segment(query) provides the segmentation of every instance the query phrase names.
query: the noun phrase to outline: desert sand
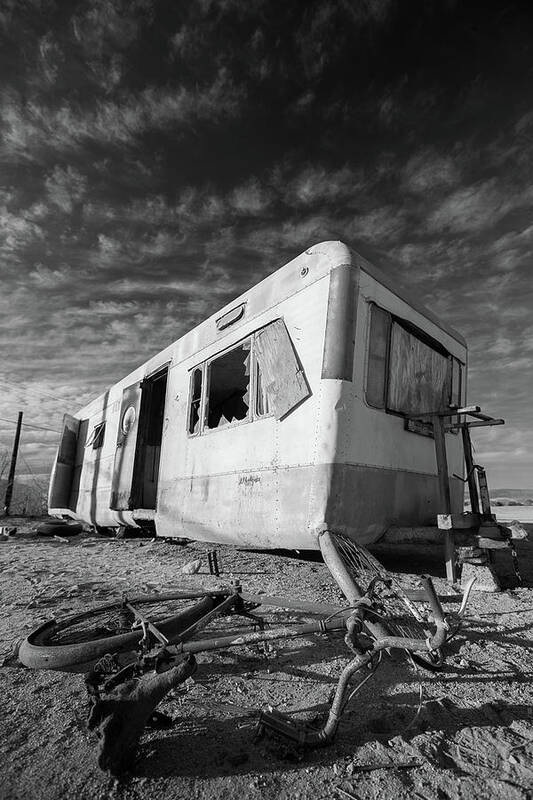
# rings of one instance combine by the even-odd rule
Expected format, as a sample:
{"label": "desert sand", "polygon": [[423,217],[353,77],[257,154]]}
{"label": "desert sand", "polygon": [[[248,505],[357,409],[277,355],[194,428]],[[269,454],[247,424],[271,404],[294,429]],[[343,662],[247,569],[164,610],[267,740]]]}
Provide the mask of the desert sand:
{"label": "desert sand", "polygon": [[[0,677],[2,684],[0,797],[12,800],[68,800],[115,797],[136,800],[246,798],[264,799],[354,797],[368,800],[380,797],[415,798],[499,798],[509,800],[531,797],[533,781],[532,642],[533,606],[533,547],[526,541],[518,546],[524,584],[517,588],[508,553],[500,554],[498,567],[508,588],[500,594],[474,594],[464,629],[448,644],[446,665],[440,674],[413,669],[403,658],[388,659],[355,698],[344,717],[333,746],[304,752],[269,739],[254,743],[253,734],[259,709],[269,704],[312,721],[319,719],[348,655],[341,635],[278,643],[265,652],[249,649],[199,656],[199,669],[192,681],[163,700],[162,708],[176,720],[170,729],[146,732],[133,771],[119,783],[112,782],[96,765],[96,741],[86,728],[87,702],[82,675],[22,669],[14,654],[18,641],[45,619],[76,612],[128,590],[136,592],[180,586],[217,586],[239,578],[246,589],[340,603],[340,593],[323,563],[219,547],[220,579],[208,574],[205,545],[182,546],[144,539],[105,539],[86,532],[68,542],[33,536],[31,522],[12,520],[19,532],[0,544],[2,603],[0,607]],[[417,558],[396,558],[386,565],[412,587],[422,571],[434,575],[439,593],[449,596],[448,608],[458,610],[457,595],[444,581],[442,560],[434,553]],[[178,568],[195,559],[202,560],[199,574],[179,576]]]}

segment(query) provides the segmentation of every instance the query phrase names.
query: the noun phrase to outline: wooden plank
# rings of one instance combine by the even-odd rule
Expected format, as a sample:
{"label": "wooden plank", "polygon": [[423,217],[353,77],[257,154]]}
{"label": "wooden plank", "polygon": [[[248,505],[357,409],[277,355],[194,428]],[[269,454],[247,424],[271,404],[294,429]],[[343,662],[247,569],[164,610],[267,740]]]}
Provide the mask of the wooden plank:
{"label": "wooden plank", "polygon": [[460,423],[455,423],[447,424],[445,427],[446,432],[455,432],[464,427],[470,428],[483,427],[487,427],[506,424],[503,419],[492,419],[488,421],[483,421]]}
{"label": "wooden plank", "polygon": [[490,517],[492,516],[489,491],[486,476],[486,471],[482,468],[478,467],[477,472],[478,484],[482,510],[483,515]]}
{"label": "wooden plank", "polygon": [[481,521],[480,513],[473,513],[455,514],[439,514],[437,517],[437,525],[440,530],[462,529],[463,530],[478,529]]}
{"label": "wooden plank", "polygon": [[394,321],[392,329],[389,362],[389,373],[387,407],[391,410],[409,414],[417,414],[421,417],[435,409],[442,411],[447,409],[448,377],[448,359],[405,329],[398,323]]}
{"label": "wooden plank", "polygon": [[479,411],[473,411],[469,412],[469,415],[479,420],[486,421],[491,421],[493,418],[489,415],[482,413],[478,410]]}
{"label": "wooden plank", "polygon": [[[451,515],[451,501],[446,450],[444,427],[444,422],[442,417],[433,417],[433,425],[436,457],[438,474],[440,502],[443,514]],[[455,552],[453,530],[448,530],[444,532],[444,546],[447,578],[449,582],[455,583],[456,579],[455,556]]]}
{"label": "wooden plank", "polygon": [[467,425],[469,428],[474,427],[483,427],[501,425],[505,425],[505,420],[501,418],[494,418],[484,421],[478,421],[468,422]]}
{"label": "wooden plank", "polygon": [[490,538],[481,536],[477,536],[477,547],[484,549],[501,549],[508,548],[510,545],[507,540],[497,539]]}
{"label": "wooden plank", "polygon": [[[449,406],[449,413],[445,416],[456,416],[480,410],[478,406],[472,406],[461,408],[457,408],[454,406]],[[408,418],[431,418],[439,416],[443,416],[443,410],[435,411],[427,412],[423,414],[418,413],[404,414]],[[464,424],[465,423],[456,423],[454,427]]]}
{"label": "wooden plank", "polygon": [[280,419],[311,394],[306,378],[297,358],[296,354],[283,320],[279,319],[271,323],[256,334],[255,341],[255,355],[259,365],[268,396],[270,406],[273,410],[276,419]]}

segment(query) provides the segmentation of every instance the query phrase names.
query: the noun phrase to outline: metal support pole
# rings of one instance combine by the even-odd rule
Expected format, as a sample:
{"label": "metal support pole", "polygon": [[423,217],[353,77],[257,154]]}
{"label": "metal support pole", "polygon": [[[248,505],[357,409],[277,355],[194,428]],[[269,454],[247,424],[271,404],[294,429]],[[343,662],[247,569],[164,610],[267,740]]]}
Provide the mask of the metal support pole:
{"label": "metal support pole", "polygon": [[21,410],[18,415],[17,425],[10,466],[4,502],[4,515],[9,517],[14,483],[15,473],[22,423],[23,413]]}
{"label": "metal support pole", "polygon": [[461,429],[467,478],[471,505],[471,511],[474,515],[479,513],[479,499],[475,474],[471,439],[468,425],[463,425]]}

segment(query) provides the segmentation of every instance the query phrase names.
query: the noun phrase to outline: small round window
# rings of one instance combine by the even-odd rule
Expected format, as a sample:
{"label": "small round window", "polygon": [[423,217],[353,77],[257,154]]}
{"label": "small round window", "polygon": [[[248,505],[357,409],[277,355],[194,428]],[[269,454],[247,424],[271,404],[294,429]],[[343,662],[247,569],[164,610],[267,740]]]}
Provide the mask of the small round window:
{"label": "small round window", "polygon": [[127,435],[134,423],[136,418],[136,411],[134,406],[129,406],[125,411],[122,418],[122,422],[121,426],[123,434]]}

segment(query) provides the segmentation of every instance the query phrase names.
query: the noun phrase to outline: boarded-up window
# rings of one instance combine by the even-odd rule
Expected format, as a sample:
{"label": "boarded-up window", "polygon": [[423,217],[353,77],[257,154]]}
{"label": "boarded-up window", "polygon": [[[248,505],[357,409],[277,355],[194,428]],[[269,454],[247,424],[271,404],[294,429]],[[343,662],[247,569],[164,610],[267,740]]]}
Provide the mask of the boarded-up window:
{"label": "boarded-up window", "polygon": [[448,410],[450,400],[449,371],[449,358],[431,347],[395,321],[392,326],[389,361],[389,374],[387,404],[389,410],[406,414],[426,413]]}
{"label": "boarded-up window", "polygon": [[439,343],[429,339],[426,335],[413,329],[409,324],[396,319],[388,312],[372,304],[371,311],[368,360],[365,397],[370,406],[406,415],[429,413],[448,410],[450,404],[460,405],[462,370],[461,363],[445,351]]}
{"label": "boarded-up window", "polygon": [[366,400],[372,406],[378,408],[385,408],[386,402],[387,372],[387,364],[391,322],[390,314],[377,306],[372,305],[369,339],[369,346],[366,389]]}
{"label": "boarded-up window", "polygon": [[217,428],[230,423],[246,419],[250,412],[250,355],[251,343],[248,339],[242,344],[210,362],[208,366],[208,385],[206,411],[206,428]]}
{"label": "boarded-up window", "polygon": [[254,343],[255,355],[262,374],[262,379],[268,399],[269,406],[278,420],[284,416],[303,400],[310,395],[310,390],[283,320],[278,319],[256,333]]}

